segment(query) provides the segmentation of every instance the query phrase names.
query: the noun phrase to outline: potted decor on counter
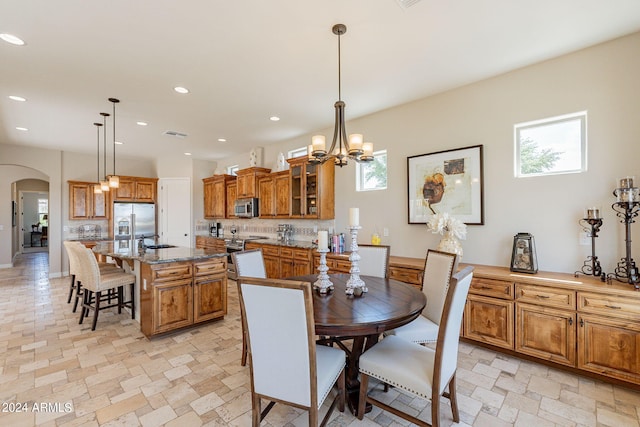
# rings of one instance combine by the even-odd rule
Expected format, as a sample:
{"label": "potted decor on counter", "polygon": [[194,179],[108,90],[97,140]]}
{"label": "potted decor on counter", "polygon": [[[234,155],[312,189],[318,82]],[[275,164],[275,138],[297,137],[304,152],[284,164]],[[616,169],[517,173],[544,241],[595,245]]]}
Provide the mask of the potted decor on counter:
{"label": "potted decor on counter", "polygon": [[466,224],[459,219],[452,216],[449,213],[445,212],[443,213],[437,213],[431,216],[427,223],[427,228],[435,234],[439,234],[443,236],[436,249],[440,251],[457,254],[459,260],[461,260],[463,255],[463,250],[460,240],[466,239]]}

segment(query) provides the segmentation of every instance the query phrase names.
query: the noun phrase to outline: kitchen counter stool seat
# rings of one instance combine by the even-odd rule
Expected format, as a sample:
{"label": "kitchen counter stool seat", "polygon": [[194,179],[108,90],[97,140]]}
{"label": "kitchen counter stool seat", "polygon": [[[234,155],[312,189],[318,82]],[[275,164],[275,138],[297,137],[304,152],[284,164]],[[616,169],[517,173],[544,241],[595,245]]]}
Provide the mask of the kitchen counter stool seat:
{"label": "kitchen counter stool seat", "polygon": [[[90,249],[85,248],[77,251],[77,257],[80,267],[80,281],[82,284],[82,293],[83,301],[79,324],[82,324],[85,316],[87,316],[90,310],[94,311],[92,326],[92,330],[95,330],[97,322],[99,311],[103,309],[114,307],[118,307],[118,313],[121,313],[123,307],[128,307],[131,309],[132,319],[135,318],[134,288],[135,282],[135,274],[112,270],[101,272],[98,262]],[[110,305],[111,295],[102,295],[106,291],[112,290],[117,290],[117,302]],[[129,285],[131,299],[128,301],[124,301],[124,286]],[[105,301],[108,305],[100,305]]]}

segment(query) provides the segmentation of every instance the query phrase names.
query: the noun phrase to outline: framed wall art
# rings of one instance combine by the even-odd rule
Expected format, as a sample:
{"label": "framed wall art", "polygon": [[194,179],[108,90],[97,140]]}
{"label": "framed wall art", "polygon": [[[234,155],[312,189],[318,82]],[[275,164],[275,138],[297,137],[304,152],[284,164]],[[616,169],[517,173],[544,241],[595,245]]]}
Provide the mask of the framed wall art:
{"label": "framed wall art", "polygon": [[484,225],[483,194],[483,145],[478,145],[455,149],[407,157],[408,175],[408,224],[425,224],[431,215],[440,212],[446,212],[462,221],[468,225]]}

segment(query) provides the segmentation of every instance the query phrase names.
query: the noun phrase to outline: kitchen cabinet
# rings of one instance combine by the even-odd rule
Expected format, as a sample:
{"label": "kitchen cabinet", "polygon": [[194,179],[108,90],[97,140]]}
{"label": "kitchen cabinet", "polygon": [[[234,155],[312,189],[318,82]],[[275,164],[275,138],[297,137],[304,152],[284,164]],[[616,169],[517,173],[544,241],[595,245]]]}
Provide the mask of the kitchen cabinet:
{"label": "kitchen cabinet", "polygon": [[210,236],[196,236],[195,246],[199,249],[204,249],[211,252],[216,253],[222,253],[226,252],[226,248],[224,239]]}
{"label": "kitchen cabinet", "polygon": [[214,176],[203,179],[204,191],[204,217],[207,219],[222,219],[227,217],[227,183],[231,181],[235,181],[235,177],[231,175],[214,175]]}
{"label": "kitchen cabinet", "polygon": [[69,191],[69,219],[73,220],[80,219],[86,220],[90,219],[99,220],[105,220],[110,218],[110,191],[97,194],[94,193],[93,188],[96,183],[75,181],[68,181]]}
{"label": "kitchen cabinet", "polygon": [[237,185],[236,181],[229,181],[226,185],[226,218],[236,218],[235,211],[235,202],[237,198]]}
{"label": "kitchen cabinet", "polygon": [[121,202],[138,202],[155,203],[157,199],[157,178],[151,178],[124,176],[120,176],[120,183],[118,188],[110,190],[113,192],[113,200]]}
{"label": "kitchen cabinet", "polygon": [[245,244],[245,250],[260,248],[262,250],[266,273],[268,278],[284,278],[311,274],[311,249],[307,248],[292,247],[283,245],[264,244],[253,241],[250,241]]}
{"label": "kitchen cabinet", "polygon": [[258,177],[272,172],[270,169],[257,167],[249,167],[251,168],[242,169],[237,171],[237,177],[236,181],[237,187],[237,199],[243,198],[258,197],[257,180]]}
{"label": "kitchen cabinet", "polygon": [[258,194],[260,206],[258,215],[262,218],[288,218],[290,215],[290,185],[289,170],[263,175],[258,178]]}
{"label": "kitchen cabinet", "polygon": [[226,256],[199,261],[188,261],[153,264],[141,263],[140,317],[141,330],[148,337],[186,327],[209,320],[223,318],[227,311],[227,295]]}
{"label": "kitchen cabinet", "polygon": [[308,163],[306,156],[287,160],[290,165],[291,217],[294,218],[317,219],[334,219],[335,215],[335,166],[333,162],[329,161],[323,164],[314,164]]}

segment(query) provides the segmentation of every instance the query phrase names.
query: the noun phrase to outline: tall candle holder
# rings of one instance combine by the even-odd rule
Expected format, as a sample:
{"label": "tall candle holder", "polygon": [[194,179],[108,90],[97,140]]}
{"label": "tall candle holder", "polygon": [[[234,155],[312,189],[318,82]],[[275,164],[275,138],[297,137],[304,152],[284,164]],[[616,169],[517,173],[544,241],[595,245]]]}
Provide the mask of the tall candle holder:
{"label": "tall candle holder", "polygon": [[589,234],[591,238],[591,255],[585,260],[581,270],[575,272],[576,277],[581,273],[587,275],[599,276],[604,281],[606,276],[603,272],[599,261],[595,251],[595,240],[598,236],[597,233],[599,232],[603,222],[601,218],[594,218],[590,217],[581,219],[579,223],[583,228],[583,230]]}
{"label": "tall candle holder", "polygon": [[620,180],[620,187],[615,189],[613,193],[617,198],[617,202],[612,204],[612,208],[625,226],[625,257],[619,261],[613,273],[607,275],[608,280],[614,279],[621,282],[626,282],[634,286],[636,290],[640,289],[640,277],[638,269],[631,255],[631,224],[635,222],[634,219],[638,216],[640,209],[640,190],[633,186],[633,177],[628,177]]}
{"label": "tall candle holder", "polygon": [[349,259],[351,264],[350,273],[350,277],[347,282],[345,291],[347,295],[354,295],[358,296],[365,292],[368,292],[368,289],[359,275],[360,271],[358,263],[360,259],[358,252],[357,238],[358,230],[362,227],[352,225],[348,228],[350,229],[351,239],[350,254]]}
{"label": "tall candle holder", "polygon": [[314,283],[314,288],[321,294],[328,294],[334,290],[334,286],[332,282],[331,282],[327,273],[328,269],[326,262],[326,255],[329,251],[328,247],[323,249],[316,249],[320,254],[319,266],[318,267],[319,272],[318,279]]}

